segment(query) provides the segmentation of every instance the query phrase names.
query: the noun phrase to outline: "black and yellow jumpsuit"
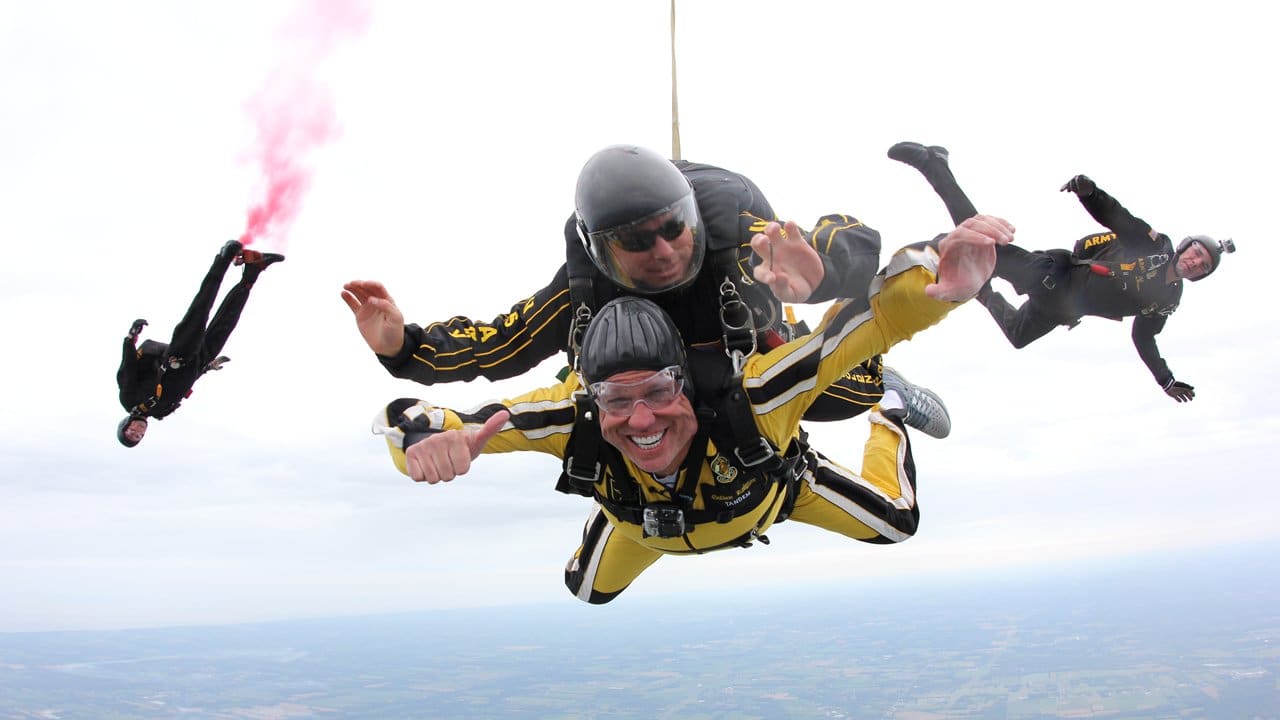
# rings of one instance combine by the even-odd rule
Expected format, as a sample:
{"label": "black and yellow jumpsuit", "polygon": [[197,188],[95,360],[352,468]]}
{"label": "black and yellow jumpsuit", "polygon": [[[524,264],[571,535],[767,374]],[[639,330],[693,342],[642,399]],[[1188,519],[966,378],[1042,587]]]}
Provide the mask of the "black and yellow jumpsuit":
{"label": "black and yellow jumpsuit", "polygon": [[[852,366],[938,322],[957,304],[928,299],[923,290],[937,272],[937,254],[931,247],[900,250],[870,286],[870,301],[833,303],[817,329],[764,354],[751,355],[746,364],[743,381],[758,431],[777,448],[784,448],[797,437],[804,412]],[[903,425],[874,409],[869,415],[871,434],[866,443],[861,474],[853,472],[809,449],[790,519],[828,529],[851,538],[874,543],[900,542],[914,535],[918,520],[914,464]],[[583,540],[565,568],[566,585],[579,599],[594,603],[609,602],[663,554],[689,554],[722,548],[751,531],[766,532],[778,516],[780,486],[776,484],[730,522],[698,524],[680,537],[646,537],[640,525],[622,520],[597,502],[586,522]],[[385,436],[396,466],[405,473],[404,444],[429,433],[478,425],[494,413],[506,408],[512,415],[482,452],[540,451],[563,459],[576,416],[573,394],[580,389],[574,374],[562,383],[463,413],[406,400],[393,402],[375,418],[374,430]],[[695,511],[716,486],[720,450],[710,444],[700,464]],[[669,500],[668,488],[627,460],[624,468],[639,485],[644,503]],[[596,487],[599,494],[611,480],[607,472]]]}
{"label": "black and yellow jumpsuit", "polygon": [[[568,347],[573,318],[569,274],[590,272],[597,297],[596,307],[625,292],[612,284],[589,263],[578,237],[574,216],[565,224],[566,262],[547,286],[486,323],[459,316],[426,325],[406,324],[403,348],[396,356],[378,358],[391,375],[428,385],[485,378],[495,380],[518,376]],[[708,254],[716,247],[737,248],[736,259],[745,301],[755,309],[757,327],[761,329],[760,350],[765,351],[792,337],[780,304],[766,287],[752,283],[750,239],[776,217],[764,194],[746,177],[717,167],[680,161],[676,164],[692,182],[701,217],[708,231]],[[816,304],[839,298],[865,298],[867,286],[879,267],[880,234],[849,215],[822,216],[807,239],[821,255],[825,269],[824,279],[808,301]],[[671,316],[687,345],[714,346],[721,342],[722,332],[718,311],[722,276],[705,260],[698,276],[688,288],[646,296]],[[880,358],[876,355],[853,368],[827,390],[806,416],[809,420],[835,420],[856,416],[874,405],[882,394]]]}

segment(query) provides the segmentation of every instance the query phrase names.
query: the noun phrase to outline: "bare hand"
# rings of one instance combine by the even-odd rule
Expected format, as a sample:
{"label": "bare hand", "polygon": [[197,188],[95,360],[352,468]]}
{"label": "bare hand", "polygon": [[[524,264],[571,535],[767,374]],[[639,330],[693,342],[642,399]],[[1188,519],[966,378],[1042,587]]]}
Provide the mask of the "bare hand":
{"label": "bare hand", "polygon": [[350,281],[343,286],[342,298],[353,312],[359,331],[372,351],[380,355],[393,356],[399,353],[404,343],[404,317],[384,286],[377,281]]}
{"label": "bare hand", "polygon": [[937,282],[926,286],[925,291],[930,298],[943,301],[961,302],[973,297],[990,278],[995,266],[997,246],[1012,242],[1015,229],[1011,224],[1000,218],[987,215],[978,215],[964,221],[939,243],[940,257]]}
{"label": "bare hand", "polygon": [[755,234],[751,241],[752,249],[762,261],[753,268],[754,279],[767,285],[781,302],[805,302],[826,276],[820,254],[807,242],[796,222],[787,221],[784,232],[782,226],[775,222],[769,223],[762,233]]}
{"label": "bare hand", "polygon": [[472,462],[491,438],[500,431],[511,415],[504,409],[494,414],[479,428],[467,428],[451,430],[431,435],[409,447],[405,452],[407,472],[414,481],[432,484],[449,481],[468,472]]}

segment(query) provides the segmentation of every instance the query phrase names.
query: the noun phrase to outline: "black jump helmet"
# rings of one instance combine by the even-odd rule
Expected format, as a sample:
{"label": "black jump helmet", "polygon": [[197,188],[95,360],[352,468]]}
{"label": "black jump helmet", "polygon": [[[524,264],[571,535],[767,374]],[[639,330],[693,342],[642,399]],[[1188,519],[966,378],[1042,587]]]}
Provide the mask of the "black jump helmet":
{"label": "black jump helmet", "polygon": [[[603,306],[586,328],[578,361],[584,383],[588,385],[605,380],[616,373],[634,370],[660,370],[673,366],[678,366],[687,379],[688,372],[685,351],[681,336],[670,317],[652,301],[637,296],[624,296],[615,299]],[[690,389],[690,383],[686,382],[685,387]]]}

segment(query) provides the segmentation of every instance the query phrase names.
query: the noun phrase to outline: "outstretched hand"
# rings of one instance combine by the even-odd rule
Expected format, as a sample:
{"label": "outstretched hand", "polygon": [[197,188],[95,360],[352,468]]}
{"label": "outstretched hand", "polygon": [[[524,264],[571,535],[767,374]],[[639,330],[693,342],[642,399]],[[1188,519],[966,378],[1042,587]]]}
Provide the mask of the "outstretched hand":
{"label": "outstretched hand", "polygon": [[479,428],[467,428],[451,430],[431,435],[409,447],[405,452],[407,474],[415,481],[432,484],[449,481],[468,472],[472,462],[480,453],[489,440],[500,431],[511,415],[508,411],[503,410],[494,414]]}
{"label": "outstretched hand", "polygon": [[784,227],[776,222],[769,223],[762,233],[758,233],[751,239],[751,247],[761,261],[753,268],[754,279],[767,285],[781,302],[806,302],[823,279],[826,273],[821,257],[807,241],[796,223],[788,221]]}
{"label": "outstretched hand", "polygon": [[1059,190],[1063,192],[1070,192],[1074,193],[1079,197],[1085,197],[1093,194],[1096,188],[1096,184],[1087,176],[1082,174],[1078,174],[1066,182]]}
{"label": "outstretched hand", "polygon": [[359,330],[371,350],[380,355],[393,356],[400,352],[404,341],[404,317],[384,286],[377,281],[350,281],[343,286],[342,298],[353,313]]}
{"label": "outstretched hand", "polygon": [[973,297],[990,278],[995,267],[996,255],[996,246],[1011,243],[1016,229],[1004,219],[987,215],[977,215],[966,220],[958,226],[939,243],[940,258],[937,282],[926,286],[925,291],[929,297],[939,301],[961,302]]}

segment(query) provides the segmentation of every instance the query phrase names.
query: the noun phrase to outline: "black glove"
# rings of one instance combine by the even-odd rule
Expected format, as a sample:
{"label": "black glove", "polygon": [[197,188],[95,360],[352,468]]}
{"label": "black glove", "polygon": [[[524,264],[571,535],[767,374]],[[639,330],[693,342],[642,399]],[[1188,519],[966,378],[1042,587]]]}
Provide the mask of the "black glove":
{"label": "black glove", "polygon": [[136,339],[140,334],[145,326],[148,324],[146,320],[139,318],[134,321],[128,333],[129,337]]}
{"label": "black glove", "polygon": [[1166,394],[1180,403],[1185,402],[1189,402],[1194,399],[1195,394],[1194,387],[1184,382],[1178,381],[1174,381],[1168,386],[1164,390]]}
{"label": "black glove", "polygon": [[1062,192],[1072,192],[1081,198],[1093,194],[1096,188],[1096,184],[1090,178],[1083,174],[1079,174],[1067,181],[1060,189]]}

